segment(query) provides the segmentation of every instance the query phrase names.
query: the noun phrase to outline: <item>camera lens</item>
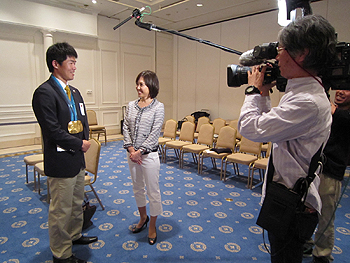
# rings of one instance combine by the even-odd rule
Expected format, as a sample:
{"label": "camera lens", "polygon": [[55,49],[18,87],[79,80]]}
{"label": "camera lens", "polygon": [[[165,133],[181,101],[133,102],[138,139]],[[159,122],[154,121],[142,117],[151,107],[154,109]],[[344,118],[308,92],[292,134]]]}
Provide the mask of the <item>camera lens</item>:
{"label": "camera lens", "polygon": [[250,67],[249,67],[232,64],[227,67],[227,83],[229,87],[238,87],[244,84],[247,84],[248,82],[248,76],[247,72],[252,70],[251,69]]}

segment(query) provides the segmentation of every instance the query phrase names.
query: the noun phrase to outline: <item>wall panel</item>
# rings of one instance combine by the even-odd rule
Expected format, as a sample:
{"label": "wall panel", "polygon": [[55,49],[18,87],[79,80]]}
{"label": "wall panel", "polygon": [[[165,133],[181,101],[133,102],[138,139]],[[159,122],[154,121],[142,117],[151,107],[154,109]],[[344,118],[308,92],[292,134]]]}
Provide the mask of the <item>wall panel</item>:
{"label": "wall panel", "polygon": [[118,53],[111,51],[101,51],[101,57],[102,79],[102,105],[111,104],[118,104],[119,100],[119,93],[118,88],[119,90],[118,81],[118,69],[117,65],[118,57]]}
{"label": "wall panel", "polygon": [[[178,53],[177,62],[177,116],[173,117],[179,120],[195,111],[196,109],[195,105],[196,97],[195,86],[196,88],[197,78],[196,70],[197,62],[196,63],[197,55],[197,43],[181,37],[176,37],[178,42],[177,55]],[[186,34],[196,37],[195,30],[190,30],[192,31],[186,32]]]}

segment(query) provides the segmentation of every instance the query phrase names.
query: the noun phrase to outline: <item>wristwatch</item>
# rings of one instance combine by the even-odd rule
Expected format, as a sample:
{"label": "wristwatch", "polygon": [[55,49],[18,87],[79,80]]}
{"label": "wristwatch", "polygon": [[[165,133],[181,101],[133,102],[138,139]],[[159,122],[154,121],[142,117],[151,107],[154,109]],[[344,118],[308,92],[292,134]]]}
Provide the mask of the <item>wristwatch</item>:
{"label": "wristwatch", "polygon": [[260,94],[260,90],[256,87],[252,85],[250,86],[248,86],[245,90],[245,95],[256,94]]}
{"label": "wristwatch", "polygon": [[144,155],[145,152],[146,151],[140,148],[139,149],[141,153],[141,155]]}

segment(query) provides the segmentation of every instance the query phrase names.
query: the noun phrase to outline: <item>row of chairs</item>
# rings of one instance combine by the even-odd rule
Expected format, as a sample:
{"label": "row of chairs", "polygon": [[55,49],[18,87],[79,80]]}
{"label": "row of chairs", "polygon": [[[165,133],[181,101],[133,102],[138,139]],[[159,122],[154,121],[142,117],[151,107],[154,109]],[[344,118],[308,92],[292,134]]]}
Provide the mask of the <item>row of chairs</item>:
{"label": "row of chairs", "polygon": [[[248,165],[248,179],[247,186],[251,189],[258,185],[253,185],[255,168],[259,170],[259,185],[263,180],[263,172],[266,168],[268,158],[271,147],[271,143],[265,144],[251,141],[241,136],[237,129],[237,120],[231,121],[228,126],[222,126],[218,132],[217,136],[215,136],[215,126],[208,123],[201,124],[199,129],[197,138],[194,144],[195,124],[189,121],[182,124],[178,139],[176,139],[176,132],[177,124],[175,120],[170,119],[166,121],[163,136],[159,138],[159,148],[162,162],[166,162],[167,150],[174,149],[176,157],[179,159],[179,167],[183,168],[184,153],[191,153],[194,161],[198,166],[198,173],[201,174],[203,170],[203,161],[205,157],[210,157],[214,168],[217,169],[215,159],[221,160],[220,179],[226,181],[227,164],[232,163],[236,175],[239,174],[238,164]],[[263,159],[261,155],[262,151],[266,153]],[[209,150],[215,146],[215,151]],[[198,124],[201,118],[207,118],[205,117],[198,118]]]}
{"label": "row of chairs", "polygon": [[[195,139],[198,138],[198,134],[201,126],[204,124],[208,124],[210,123],[210,119],[207,117],[203,116],[199,118],[198,119],[197,123],[195,123],[195,119],[193,116],[189,115],[184,118],[187,121],[195,124],[195,130],[194,137]],[[224,119],[220,118],[217,118],[213,120],[212,124],[214,128],[214,141],[217,136],[218,136],[219,132],[222,127],[226,126],[226,122]],[[178,136],[180,135],[180,131],[176,131],[176,135]]]}
{"label": "row of chairs", "polygon": [[[104,207],[93,186],[97,179],[97,175],[100,156],[101,144],[99,141],[94,138],[89,140],[91,144],[90,149],[84,154],[86,166],[85,183],[85,187],[90,187],[90,189],[84,191],[85,197],[87,198],[87,192],[93,192],[103,211]],[[44,165],[44,158],[43,154],[35,154],[24,157],[24,161],[26,165],[26,183],[28,183],[28,171],[29,166],[34,166],[34,189],[36,192],[37,186],[38,181],[38,190],[39,196],[41,193],[40,176],[45,176]],[[49,184],[47,180],[47,202],[50,203],[50,193]],[[38,179],[36,182],[36,178]]]}

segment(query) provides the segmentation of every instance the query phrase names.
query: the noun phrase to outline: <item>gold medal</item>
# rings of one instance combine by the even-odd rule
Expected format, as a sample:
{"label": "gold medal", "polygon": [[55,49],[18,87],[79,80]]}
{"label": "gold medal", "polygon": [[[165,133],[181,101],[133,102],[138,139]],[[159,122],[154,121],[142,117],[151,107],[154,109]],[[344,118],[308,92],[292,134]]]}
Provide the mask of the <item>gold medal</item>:
{"label": "gold medal", "polygon": [[68,124],[68,132],[71,134],[75,134],[79,133],[83,131],[83,126],[81,121],[79,120],[77,121],[70,121]]}

